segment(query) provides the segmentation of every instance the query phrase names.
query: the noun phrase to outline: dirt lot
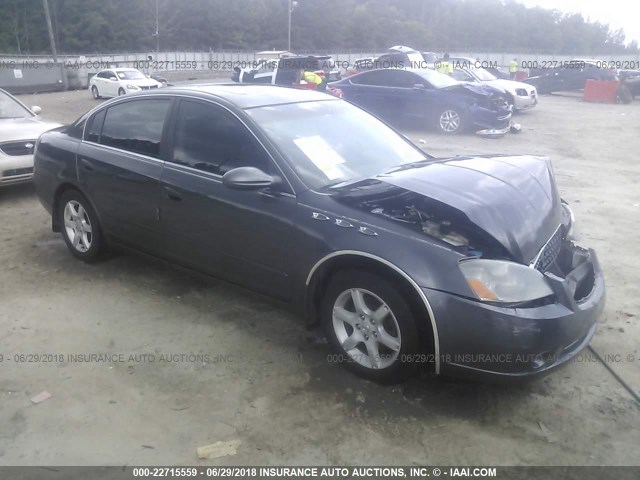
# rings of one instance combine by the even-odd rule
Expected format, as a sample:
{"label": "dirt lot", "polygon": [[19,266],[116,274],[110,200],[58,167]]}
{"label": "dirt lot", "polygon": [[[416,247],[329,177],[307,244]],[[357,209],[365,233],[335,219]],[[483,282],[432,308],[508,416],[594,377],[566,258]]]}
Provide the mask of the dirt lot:
{"label": "dirt lot", "polygon": [[[327,361],[328,347],[304,328],[301,320],[278,304],[236,287],[197,279],[142,258],[120,255],[100,264],[87,265],[73,259],[59,236],[50,232],[50,218],[38,202],[30,185],[0,190],[0,328],[3,332],[0,395],[0,464],[197,464],[195,447],[234,438],[242,442],[236,455],[208,461],[212,464],[372,464],[639,465],[640,407],[614,377],[587,350],[576,362],[544,379],[511,387],[470,383],[427,375],[396,387],[384,387],[361,380]],[[608,304],[593,346],[636,391],[640,391],[640,298],[638,294],[640,195],[639,137],[640,103],[625,105],[585,104],[574,97],[546,96],[536,110],[517,116],[524,131],[498,140],[411,133],[413,140],[424,139],[426,148],[438,156],[473,153],[532,153],[552,156],[560,189],[575,211],[582,244],[597,249],[608,285]],[[24,103],[41,105],[46,117],[67,123],[96,104],[86,91],[21,96]],[[123,354],[122,362],[77,362],[68,354]],[[60,354],[64,361],[28,364],[20,354]],[[54,396],[34,406],[29,399],[45,389]]]}

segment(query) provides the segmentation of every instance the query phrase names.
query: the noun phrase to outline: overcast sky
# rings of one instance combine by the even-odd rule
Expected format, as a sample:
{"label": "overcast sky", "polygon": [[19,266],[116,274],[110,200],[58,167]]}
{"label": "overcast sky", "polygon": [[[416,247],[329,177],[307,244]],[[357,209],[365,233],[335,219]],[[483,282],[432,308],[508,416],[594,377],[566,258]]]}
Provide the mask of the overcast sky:
{"label": "overcast sky", "polygon": [[545,8],[554,9],[566,12],[573,12],[582,13],[585,18],[602,23],[608,23],[612,30],[623,28],[626,36],[625,41],[627,43],[635,38],[640,44],[640,2],[637,0],[516,0],[528,6],[539,6]]}

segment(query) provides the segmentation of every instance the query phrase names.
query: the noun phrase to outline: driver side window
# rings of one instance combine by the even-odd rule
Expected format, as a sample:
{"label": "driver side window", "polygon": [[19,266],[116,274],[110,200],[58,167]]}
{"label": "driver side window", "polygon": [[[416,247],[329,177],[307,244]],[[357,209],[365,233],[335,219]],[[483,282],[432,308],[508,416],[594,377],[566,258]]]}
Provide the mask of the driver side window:
{"label": "driver side window", "polygon": [[469,74],[462,70],[458,69],[454,69],[453,73],[451,75],[455,80],[468,82],[473,81],[473,79]]}
{"label": "driver side window", "polygon": [[218,175],[223,175],[230,170],[239,167],[250,166],[258,168],[267,174],[275,174],[275,168],[268,154],[243,124],[233,115],[221,107],[208,103],[193,101],[182,101],[179,107],[175,129],[173,153],[171,162]]}

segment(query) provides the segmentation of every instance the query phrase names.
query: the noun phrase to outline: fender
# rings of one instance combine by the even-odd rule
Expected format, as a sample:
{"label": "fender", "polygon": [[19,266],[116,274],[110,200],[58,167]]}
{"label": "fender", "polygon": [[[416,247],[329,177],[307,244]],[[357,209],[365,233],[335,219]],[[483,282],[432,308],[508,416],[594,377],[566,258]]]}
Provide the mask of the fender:
{"label": "fender", "polygon": [[315,273],[322,264],[335,257],[345,255],[353,255],[368,258],[378,262],[392,269],[406,279],[420,297],[429,315],[432,328],[434,343],[435,365],[435,373],[439,375],[440,371],[439,338],[433,310],[424,292],[410,276],[397,266],[382,258],[368,253],[352,250],[342,250],[328,254],[317,261],[311,269],[304,284],[308,287]]}

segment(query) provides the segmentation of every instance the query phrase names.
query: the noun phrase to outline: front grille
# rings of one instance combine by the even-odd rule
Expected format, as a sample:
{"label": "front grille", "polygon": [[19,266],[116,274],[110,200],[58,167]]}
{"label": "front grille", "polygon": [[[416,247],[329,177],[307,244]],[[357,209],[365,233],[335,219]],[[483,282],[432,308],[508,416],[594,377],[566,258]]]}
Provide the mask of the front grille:
{"label": "front grille", "polygon": [[30,174],[34,171],[33,167],[29,167],[27,168],[23,168],[7,170],[2,172],[2,177],[9,177],[21,175]]}
{"label": "front grille", "polygon": [[143,90],[147,90],[157,88],[159,87],[156,85],[153,86],[141,86],[140,88]]}
{"label": "front grille", "polygon": [[0,150],[7,155],[12,156],[16,156],[33,155],[35,146],[36,140],[22,140],[24,141],[10,142],[0,144]]}
{"label": "front grille", "polygon": [[561,250],[563,237],[563,228],[560,226],[545,245],[536,258],[532,266],[542,272],[546,271],[556,259]]}

